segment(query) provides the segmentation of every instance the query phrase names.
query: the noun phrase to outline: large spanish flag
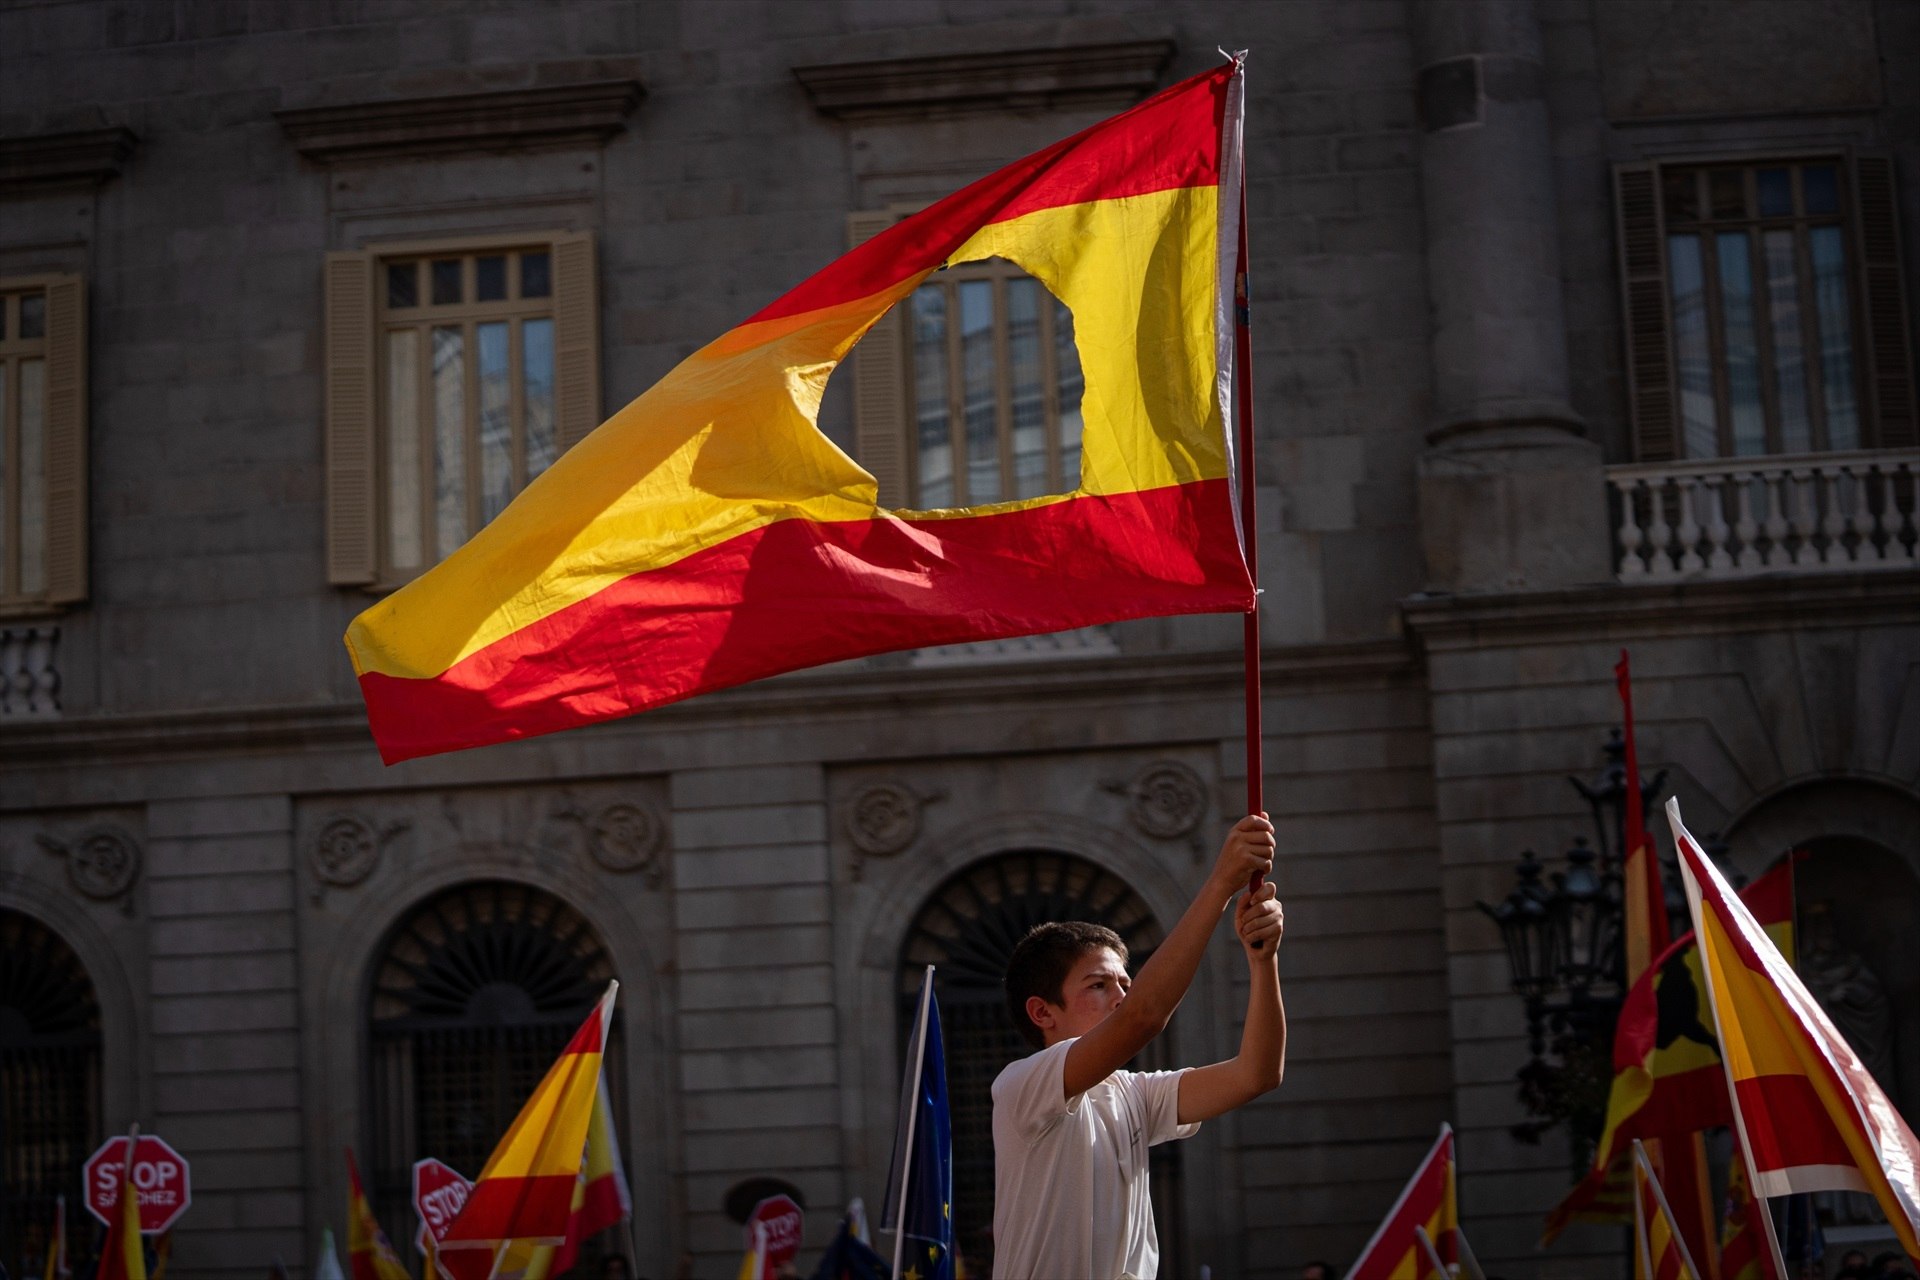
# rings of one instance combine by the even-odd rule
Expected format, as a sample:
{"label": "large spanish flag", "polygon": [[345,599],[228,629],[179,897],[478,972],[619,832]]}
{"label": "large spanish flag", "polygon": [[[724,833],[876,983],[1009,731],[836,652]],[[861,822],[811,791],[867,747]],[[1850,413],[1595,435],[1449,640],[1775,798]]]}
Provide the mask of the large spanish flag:
{"label": "large spanish flag", "polygon": [[[1226,423],[1233,346],[1232,285],[1239,236],[1241,71],[1237,60],[1167,89],[1134,108],[978,181],[858,247],[701,350],[574,446],[452,557],[359,615],[345,635],[379,749],[388,763],[610,719],[782,671],[901,648],[997,638],[1154,615],[1251,610],[1255,597],[1238,538]],[[1081,471],[1071,492],[977,507],[918,511],[880,508],[874,479],[816,427],[826,379],[868,328],[943,265],[1006,258],[1038,279],[1069,308],[1085,382]]]}
{"label": "large spanish flag", "polygon": [[1450,1269],[1458,1265],[1458,1223],[1453,1132],[1445,1123],[1437,1139],[1343,1280],[1429,1280],[1434,1269],[1416,1235],[1416,1226],[1424,1229],[1441,1261]]}
{"label": "large spanish flag", "polygon": [[1667,805],[1703,961],[1703,968],[1734,1105],[1734,1128],[1753,1170],[1753,1189],[1764,1197],[1835,1189],[1872,1194],[1908,1255],[1920,1266],[1920,1142],[1816,1000],[1683,826],[1676,800]]}
{"label": "large spanish flag", "polygon": [[563,1245],[598,1093],[602,1061],[618,984],[611,981],[605,994],[563,1050],[492,1153],[455,1220],[438,1242],[442,1253],[481,1247]]}

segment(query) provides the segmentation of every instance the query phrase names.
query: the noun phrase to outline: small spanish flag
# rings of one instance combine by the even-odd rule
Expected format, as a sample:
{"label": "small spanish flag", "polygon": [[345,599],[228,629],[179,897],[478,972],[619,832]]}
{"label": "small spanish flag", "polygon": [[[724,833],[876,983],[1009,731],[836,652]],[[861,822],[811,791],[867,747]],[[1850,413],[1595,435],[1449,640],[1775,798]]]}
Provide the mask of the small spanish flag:
{"label": "small spanish flag", "polygon": [[572,1267],[584,1241],[632,1216],[630,1193],[612,1119],[611,1102],[603,1071],[589,1128],[586,1150],[570,1211],[566,1240],[555,1255],[551,1273],[562,1276]]}
{"label": "small spanish flag", "polygon": [[1444,1123],[1437,1139],[1343,1280],[1430,1280],[1435,1269],[1414,1229],[1423,1227],[1442,1263],[1452,1270],[1458,1267],[1458,1224],[1453,1131]]}
{"label": "small spanish flag", "polygon": [[141,1230],[138,1192],[133,1182],[134,1158],[138,1140],[138,1126],[134,1125],[127,1137],[120,1196],[104,1243],[96,1280],[149,1280]]}
{"label": "small spanish flag", "polygon": [[441,1253],[474,1248],[496,1248],[509,1240],[521,1245],[562,1245],[565,1241],[599,1089],[602,1060],[619,983],[610,981],[605,994],[534,1091],[487,1162],[456,1219],[440,1241]]}
{"label": "small spanish flag", "polygon": [[[1156,615],[1252,611],[1256,598],[1239,539],[1226,413],[1234,350],[1233,281],[1239,240],[1242,67],[1236,58],[970,185],[866,242],[698,351],[563,455],[460,550],[355,618],[345,637],[378,748],[387,762],[556,731],[623,715],[781,672],[898,649],[1000,638]],[[1069,308],[1084,385],[1080,466],[1052,492],[1014,492],[979,505],[922,510],[881,508],[876,477],[844,454],[816,425],[828,376],[869,329],[941,267],[993,258],[1013,261]]]}
{"label": "small spanish flag", "polygon": [[350,1147],[346,1152],[350,1184],[350,1200],[348,1210],[348,1255],[352,1280],[410,1280],[409,1274],[382,1229],[366,1196],[354,1155]]}
{"label": "small spanish flag", "polygon": [[1704,974],[1732,1095],[1735,1134],[1752,1166],[1752,1188],[1761,1196],[1840,1190],[1872,1194],[1907,1255],[1920,1266],[1920,1142],[1760,924],[1736,896],[1681,823],[1677,800],[1666,805],[1704,963]]}

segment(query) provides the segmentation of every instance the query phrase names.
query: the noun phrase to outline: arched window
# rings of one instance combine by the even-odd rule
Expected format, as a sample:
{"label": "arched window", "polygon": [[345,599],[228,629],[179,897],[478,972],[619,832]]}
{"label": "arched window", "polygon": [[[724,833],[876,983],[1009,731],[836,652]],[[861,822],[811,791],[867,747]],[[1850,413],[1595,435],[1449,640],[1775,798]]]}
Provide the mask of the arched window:
{"label": "arched window", "polygon": [[[411,1165],[420,1158],[436,1157],[470,1178],[477,1176],[497,1142],[615,973],[597,933],[576,911],[551,894],[522,884],[489,881],[455,886],[418,905],[395,929],[373,971],[369,995],[368,1143],[365,1166],[377,1212],[397,1246],[415,1235],[410,1198]],[[617,1015],[605,1067],[618,1116],[619,1039]]]}
{"label": "arched window", "polygon": [[[954,1141],[954,1220],[970,1271],[990,1264],[994,1183],[990,1084],[1006,1064],[1030,1051],[1008,1018],[1003,985],[1007,957],[1027,930],[1042,922],[1080,920],[1112,928],[1130,948],[1129,967],[1135,972],[1164,936],[1151,910],[1125,882],[1083,858],[1051,851],[1020,851],[977,862],[943,883],[914,918],[902,947],[898,979],[899,1043],[907,1041],[925,966],[933,963],[945,1044]],[[1162,1257],[1178,1259],[1180,1229],[1178,1143],[1153,1148],[1150,1175]],[[1173,1065],[1163,1036],[1131,1066],[1149,1071]]]}
{"label": "arched window", "polygon": [[9,1252],[4,1260],[14,1276],[39,1275],[59,1195],[66,1195],[68,1240],[78,1243],[92,1238],[80,1195],[82,1166],[102,1139],[100,1012],[93,985],[76,953],[57,935],[29,915],[0,907],[0,1109],[0,1180],[6,1191],[0,1202],[0,1237]]}

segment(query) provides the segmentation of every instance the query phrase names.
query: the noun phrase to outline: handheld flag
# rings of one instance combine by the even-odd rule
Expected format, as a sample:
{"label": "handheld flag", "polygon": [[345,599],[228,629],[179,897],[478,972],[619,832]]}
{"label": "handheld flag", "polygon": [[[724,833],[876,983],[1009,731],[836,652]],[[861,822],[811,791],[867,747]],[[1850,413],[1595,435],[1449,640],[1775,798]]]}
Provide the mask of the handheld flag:
{"label": "handheld flag", "polygon": [[583,1241],[631,1217],[632,1210],[628,1183],[621,1158],[603,1069],[588,1133],[586,1151],[571,1203],[565,1242],[554,1255],[551,1273],[562,1276],[573,1266]]}
{"label": "handheld flag", "polygon": [[493,1152],[458,1215],[438,1244],[443,1255],[464,1248],[496,1248],[508,1240],[534,1245],[564,1244],[598,1090],[602,1058],[619,984],[611,981],[604,995],[534,1091]]}
{"label": "handheld flag", "polygon": [[[1148,616],[1253,610],[1255,595],[1239,537],[1226,413],[1233,365],[1232,277],[1239,236],[1242,67],[1237,58],[976,182],[863,244],[696,353],[559,458],[461,549],[355,618],[345,637],[380,752],[387,762],[530,736],[624,715],[784,671],[903,648],[999,638]],[[920,511],[881,508],[875,477],[843,454],[815,425],[828,376],[865,332],[940,267],[997,257],[1013,261],[1069,307],[1084,384],[1079,469],[1050,494],[1046,482],[974,496],[980,505]]]}
{"label": "handheld flag", "polygon": [[[1343,1280],[1424,1280],[1432,1274],[1435,1260],[1450,1270],[1459,1264],[1456,1238],[1458,1229],[1454,1136],[1450,1126],[1443,1123],[1438,1137]],[[1423,1230],[1432,1246],[1431,1255],[1422,1247],[1416,1228]]]}
{"label": "handheld flag", "polygon": [[909,1042],[905,1066],[901,1111],[883,1220],[895,1231],[893,1274],[896,1280],[955,1280],[954,1227],[952,1217],[952,1139],[941,1023],[933,988],[934,966],[926,966],[913,1035]]}
{"label": "handheld flag", "polygon": [[1695,1265],[1642,1142],[1634,1140],[1632,1158],[1635,1189],[1636,1272],[1641,1280],[1701,1280],[1701,1273]]}
{"label": "handheld flag", "polygon": [[[314,1280],[346,1280],[339,1262],[334,1240],[330,1227],[323,1227],[320,1252],[312,1275]],[[430,1273],[427,1280],[432,1280]]]}
{"label": "handheld flag", "polygon": [[[1701,957],[1691,931],[1669,945],[1629,988],[1618,1016],[1613,1043],[1613,1077],[1604,1126],[1590,1171],[1549,1215],[1542,1243],[1550,1243],[1572,1221],[1630,1222],[1632,1211],[1629,1141],[1636,1138],[1673,1138],[1731,1122],[1732,1114],[1701,973]],[[1789,856],[1750,884],[1739,896],[1790,957],[1793,944],[1793,858]]]}
{"label": "handheld flag", "polygon": [[353,1280],[410,1280],[409,1274],[387,1238],[367,1198],[353,1152],[349,1147],[346,1154],[350,1185],[350,1199],[348,1209],[348,1255]]}
{"label": "handheld flag", "polygon": [[127,1139],[126,1156],[122,1163],[122,1181],[118,1201],[106,1237],[97,1271],[97,1280],[148,1280],[144,1245],[141,1234],[138,1192],[133,1182],[134,1156],[138,1140],[138,1124],[130,1129]]}
{"label": "handheld flag", "polygon": [[69,1261],[67,1241],[66,1206],[64,1195],[56,1195],[54,1220],[46,1251],[43,1280],[70,1280],[72,1273]]}
{"label": "handheld flag", "polygon": [[1624,929],[1628,984],[1635,982],[1670,943],[1664,888],[1657,855],[1645,824],[1645,805],[1637,761],[1628,652],[1623,649],[1614,670],[1623,713],[1623,741],[1625,800],[1623,841],[1626,852],[1623,865]]}
{"label": "handheld flag", "polygon": [[1735,1130],[1748,1163],[1752,1188],[1763,1196],[1830,1190],[1863,1191],[1875,1197],[1907,1255],[1920,1265],[1920,1142],[1749,910],[1744,907],[1683,826],[1676,801],[1668,801],[1667,811],[1676,842],[1733,1105]]}

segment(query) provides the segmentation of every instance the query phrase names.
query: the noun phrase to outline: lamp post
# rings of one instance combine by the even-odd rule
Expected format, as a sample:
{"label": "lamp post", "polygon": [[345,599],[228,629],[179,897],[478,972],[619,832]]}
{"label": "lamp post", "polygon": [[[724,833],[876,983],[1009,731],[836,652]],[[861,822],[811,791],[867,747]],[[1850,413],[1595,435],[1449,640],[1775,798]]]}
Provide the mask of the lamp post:
{"label": "lamp post", "polygon": [[[1515,1136],[1532,1143],[1564,1120],[1569,1124],[1574,1175],[1583,1174],[1604,1121],[1614,1026],[1625,991],[1623,863],[1627,796],[1622,735],[1616,728],[1603,748],[1607,762],[1595,780],[1568,779],[1592,809],[1597,847],[1578,835],[1564,854],[1564,869],[1547,873],[1533,850],[1523,851],[1516,869],[1516,886],[1497,904],[1478,903],[1499,929],[1509,965],[1512,988],[1525,1006],[1530,1058],[1517,1074],[1520,1098],[1531,1119],[1513,1128]],[[1642,786],[1644,807],[1651,813],[1665,784],[1664,770]]]}

